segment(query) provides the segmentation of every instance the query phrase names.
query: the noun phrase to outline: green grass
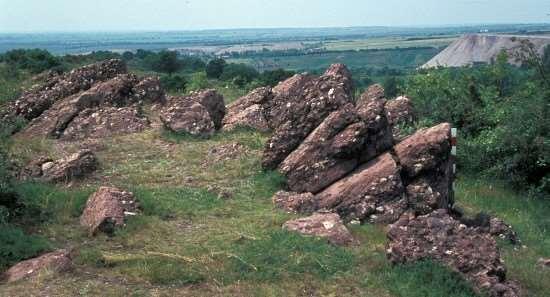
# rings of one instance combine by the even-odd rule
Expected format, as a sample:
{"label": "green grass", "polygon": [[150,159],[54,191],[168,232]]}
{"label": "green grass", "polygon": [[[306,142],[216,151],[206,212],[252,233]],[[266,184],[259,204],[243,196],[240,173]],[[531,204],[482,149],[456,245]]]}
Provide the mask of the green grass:
{"label": "green grass", "polygon": [[498,242],[502,248],[502,255],[508,269],[508,276],[517,281],[529,292],[529,296],[540,297],[546,296],[550,289],[550,270],[542,270],[536,266],[539,258],[550,258],[550,219],[548,215],[550,208],[548,201],[531,198],[527,195],[522,195],[511,190],[505,185],[497,181],[490,182],[473,177],[461,176],[458,184],[457,195],[458,204],[466,209],[469,214],[482,211],[503,219],[514,228],[522,242],[521,246],[514,246],[506,242]]}
{"label": "green grass", "polygon": [[0,225],[0,272],[11,265],[25,259],[31,258],[51,248],[50,243],[43,237],[35,235],[28,235],[21,229],[16,227],[5,225]]}
{"label": "green grass", "polygon": [[393,267],[384,271],[383,276],[385,286],[393,295],[401,297],[439,297],[443,296],[450,297],[473,297],[478,296],[473,290],[470,284],[457,273],[451,271],[447,268],[436,263],[427,261]]}
{"label": "green grass", "polygon": [[236,246],[232,260],[232,271],[238,273],[238,279],[248,279],[260,281],[275,281],[285,278],[303,277],[305,275],[312,275],[320,279],[325,279],[339,272],[347,271],[353,268],[354,262],[354,257],[352,253],[344,249],[330,245],[324,240],[317,238],[305,237],[282,230],[269,233],[264,239],[250,240],[243,244]]}

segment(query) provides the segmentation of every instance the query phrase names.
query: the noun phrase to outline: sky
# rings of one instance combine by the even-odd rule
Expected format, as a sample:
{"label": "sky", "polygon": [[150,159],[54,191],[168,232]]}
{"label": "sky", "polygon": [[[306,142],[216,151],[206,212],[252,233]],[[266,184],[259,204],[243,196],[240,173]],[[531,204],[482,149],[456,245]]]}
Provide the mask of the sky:
{"label": "sky", "polygon": [[248,28],[382,26],[428,26],[497,23],[550,23],[550,0],[544,0],[178,0],[9,0],[0,0],[0,32],[93,31],[145,31],[219,29]]}

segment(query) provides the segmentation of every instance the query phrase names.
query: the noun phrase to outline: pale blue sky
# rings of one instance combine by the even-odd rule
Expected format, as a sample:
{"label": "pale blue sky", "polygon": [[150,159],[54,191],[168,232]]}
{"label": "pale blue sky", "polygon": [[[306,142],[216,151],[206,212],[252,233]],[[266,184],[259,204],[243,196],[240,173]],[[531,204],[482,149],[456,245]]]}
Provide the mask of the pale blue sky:
{"label": "pale blue sky", "polygon": [[0,31],[5,32],[34,31],[99,31],[122,30],[181,30],[233,28],[370,26],[374,25],[391,26],[406,26],[492,23],[531,23],[550,22],[550,0],[293,0],[119,0],[0,0]]}

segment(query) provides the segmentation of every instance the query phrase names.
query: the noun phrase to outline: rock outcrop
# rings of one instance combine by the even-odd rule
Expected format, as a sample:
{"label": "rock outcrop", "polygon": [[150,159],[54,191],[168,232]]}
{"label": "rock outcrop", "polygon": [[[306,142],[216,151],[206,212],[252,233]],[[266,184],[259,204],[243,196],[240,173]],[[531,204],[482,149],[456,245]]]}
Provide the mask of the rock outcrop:
{"label": "rock outcrop", "polygon": [[267,169],[274,169],[295,149],[300,145],[303,141],[330,113],[339,109],[352,101],[351,75],[345,66],[341,64],[334,64],[322,76],[316,77],[309,75],[298,74],[279,84],[272,90],[274,95],[273,99],[264,104],[266,120],[274,132],[270,140],[266,143],[262,160],[262,166]]}
{"label": "rock outcrop", "polygon": [[126,65],[120,60],[114,59],[101,62],[75,69],[65,74],[52,76],[46,80],[44,84],[37,85],[22,94],[20,98],[8,107],[8,116],[18,116],[23,117],[29,121],[39,116],[46,110],[59,100],[89,89],[96,83],[109,80],[120,74],[126,73]]}
{"label": "rock outcrop", "polygon": [[402,216],[395,224],[391,225],[388,234],[389,242],[387,251],[390,261],[398,264],[430,259],[441,263],[458,272],[462,273],[474,286],[479,292],[486,291],[493,297],[511,297],[520,296],[519,288],[514,284],[506,280],[506,270],[500,256],[496,242],[490,235],[475,228],[467,227],[451,217],[446,210],[438,210],[428,215],[415,217],[411,216]]}
{"label": "rock outcrop", "polygon": [[32,161],[21,171],[20,176],[21,179],[33,179],[48,182],[67,182],[84,177],[94,172],[98,166],[98,162],[94,153],[89,150],[82,150],[60,159],[54,160],[50,158],[42,157]]}
{"label": "rock outcrop", "polygon": [[[25,135],[72,139],[76,135],[64,135],[66,130],[70,126],[70,131],[80,131],[87,132],[90,137],[95,134],[92,130],[103,130],[97,134],[100,138],[104,134],[108,135],[129,132],[140,131],[148,122],[139,113],[139,104],[145,100],[156,100],[163,103],[164,97],[158,79],[148,78],[140,81],[135,75],[127,74],[120,74],[110,80],[96,84],[88,90],[58,100],[38,117],[31,121],[29,126],[21,133]],[[123,119],[117,119],[115,108],[128,108]],[[96,121],[96,127],[86,127],[80,126]],[[89,118],[89,116],[103,115],[102,119]],[[133,128],[128,128],[124,124],[131,124]]]}
{"label": "rock outcrop", "polygon": [[187,133],[196,136],[205,137],[209,136],[222,127],[222,121],[226,111],[223,96],[219,95],[215,90],[205,90],[207,91],[195,92],[188,96],[174,97],[169,98],[168,103],[161,109],[160,118],[166,128],[177,133]]}
{"label": "rock outcrop", "polygon": [[300,233],[305,235],[325,238],[332,244],[342,246],[350,245],[356,242],[355,240],[338,215],[334,213],[316,213],[311,216],[289,221],[283,225],[283,229]]}
{"label": "rock outcrop", "polygon": [[223,120],[223,126],[224,130],[230,131],[240,127],[247,128],[252,128],[264,132],[270,131],[270,127],[264,113],[264,104],[273,99],[273,94],[270,88],[262,87],[254,90],[250,93],[240,98],[228,106],[227,114]]}
{"label": "rock outcrop", "polygon": [[23,261],[13,266],[6,271],[2,277],[8,283],[17,281],[36,276],[42,271],[46,269],[58,273],[67,271],[72,268],[72,262],[69,251],[65,250],[57,250],[57,251],[45,254],[36,258]]}
{"label": "rock outcrop", "polygon": [[282,191],[278,191],[272,198],[273,203],[279,208],[291,213],[301,213],[310,211],[314,208],[312,204],[314,196],[312,193],[301,193]]}
{"label": "rock outcrop", "polygon": [[80,218],[80,222],[88,231],[90,235],[94,235],[99,232],[103,232],[110,235],[114,232],[116,227],[124,226],[125,222],[125,217],[138,214],[138,206],[132,193],[120,190],[116,188],[108,187],[101,187],[98,191],[91,195],[86,204],[86,206]]}
{"label": "rock outcrop", "polygon": [[415,114],[412,102],[408,97],[404,96],[400,96],[392,100],[388,100],[385,105],[385,109],[387,118],[389,123],[392,128],[393,137],[397,140],[401,140],[407,136],[401,131],[401,127],[414,123],[415,119]]}

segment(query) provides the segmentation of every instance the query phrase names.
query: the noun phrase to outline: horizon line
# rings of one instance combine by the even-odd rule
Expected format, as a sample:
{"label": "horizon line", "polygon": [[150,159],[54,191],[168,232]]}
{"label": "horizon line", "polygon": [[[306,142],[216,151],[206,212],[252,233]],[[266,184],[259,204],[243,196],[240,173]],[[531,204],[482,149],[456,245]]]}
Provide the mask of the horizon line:
{"label": "horizon line", "polygon": [[550,26],[550,22],[538,22],[516,23],[498,22],[490,23],[465,23],[443,24],[428,24],[406,25],[400,25],[396,26],[390,25],[371,25],[337,26],[330,26],[284,27],[270,26],[262,27],[241,27],[190,29],[155,29],[151,30],[139,29],[134,30],[130,29],[89,30],[76,30],[72,31],[60,30],[42,30],[0,31],[0,34],[63,34],[86,33],[162,33],[193,32],[234,31],[261,30],[291,30],[300,29],[304,30],[333,29],[349,29],[372,28],[380,28],[407,29],[412,28],[417,29],[470,27],[479,26],[498,26],[513,25],[517,26],[542,25],[546,25]]}

